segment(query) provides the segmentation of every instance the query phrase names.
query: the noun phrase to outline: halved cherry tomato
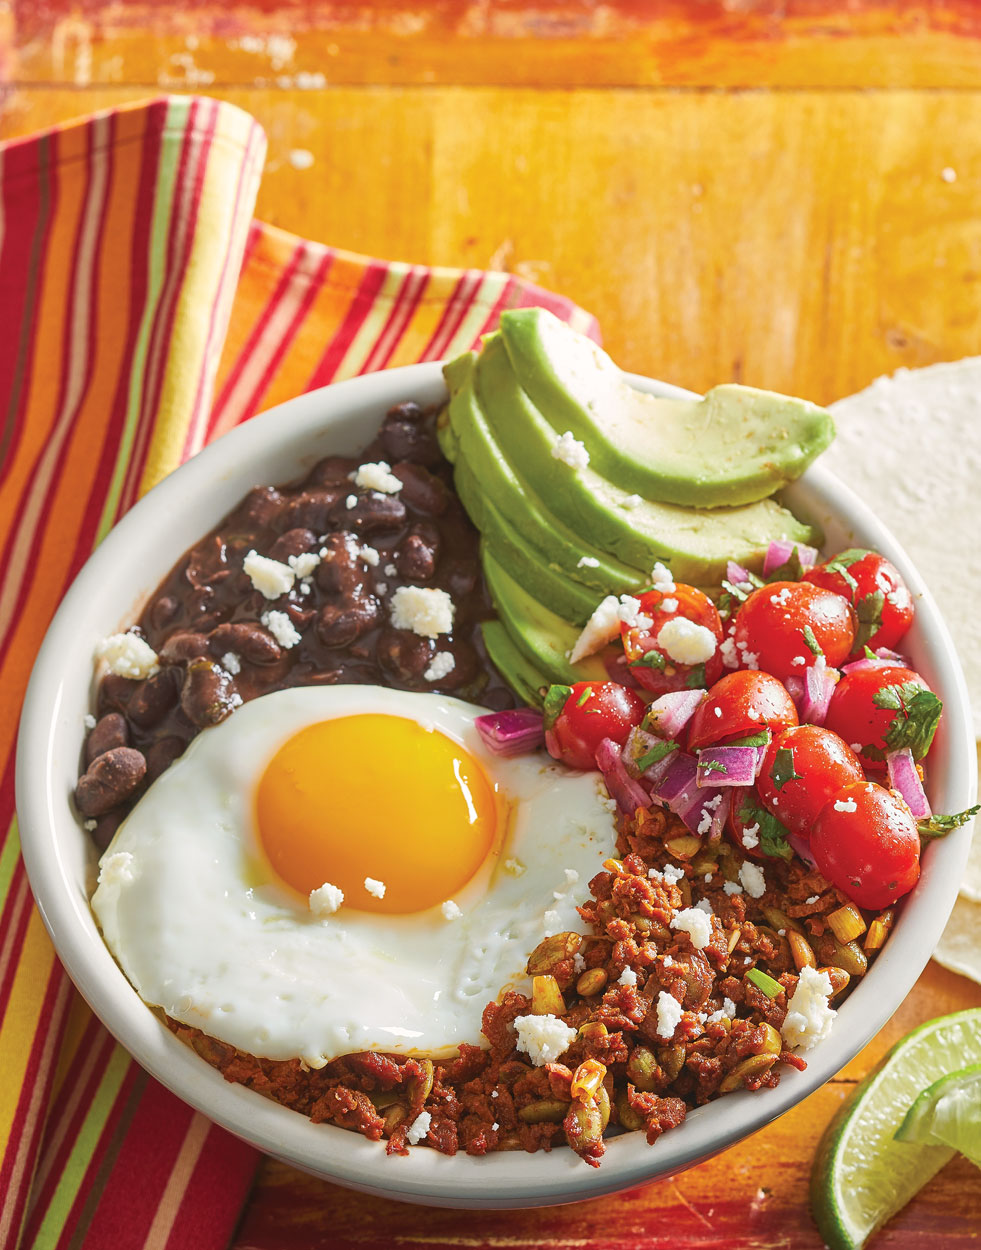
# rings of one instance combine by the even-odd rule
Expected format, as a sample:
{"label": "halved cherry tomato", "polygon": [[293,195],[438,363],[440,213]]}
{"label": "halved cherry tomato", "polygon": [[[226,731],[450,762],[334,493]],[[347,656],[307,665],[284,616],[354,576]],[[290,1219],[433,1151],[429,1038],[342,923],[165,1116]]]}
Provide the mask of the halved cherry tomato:
{"label": "halved cherry tomato", "polygon": [[[722,674],[723,664],[718,646],[723,636],[722,624],[714,603],[701,591],[694,587],[678,583],[673,591],[665,592],[654,589],[639,595],[640,613],[652,621],[652,625],[639,627],[625,622],[621,624],[621,634],[625,655],[632,674],[641,686],[656,694],[698,686],[708,687]],[[677,618],[682,618],[713,634],[716,645],[712,655],[705,662],[684,663],[673,657],[668,647],[658,640],[665,623]]]}
{"label": "halved cherry tomato", "polygon": [[822,809],[813,826],[810,844],[818,868],[827,879],[859,906],[875,910],[888,906],[912,889],[919,877],[920,840],[916,823],[905,802],[895,794],[872,782],[844,786]]}
{"label": "halved cherry tomato", "polygon": [[764,807],[793,832],[806,840],[818,814],[831,797],[845,786],[862,782],[864,775],[859,759],[844,740],[826,728],[808,724],[791,727],[774,738],[766,752],[757,781],[757,790]]}
{"label": "halved cherry tomato", "polygon": [[855,610],[857,622],[853,653],[861,653],[864,646],[894,648],[908,630],[915,615],[912,596],[902,577],[893,564],[880,554],[863,549],[850,549],[808,571],[802,580],[844,596]]}
{"label": "halved cherry tomato", "polygon": [[740,670],[725,675],[711,687],[691,718],[688,728],[688,747],[693,751],[737,738],[757,734],[766,728],[776,733],[799,722],[796,708],[784,685],[769,673],[752,670]]}
{"label": "halved cherry tomato", "polygon": [[814,664],[818,652],[823,653],[829,666],[836,667],[846,659],[852,650],[855,634],[854,615],[848,601],[840,595],[808,582],[774,582],[757,589],[745,600],[736,617],[734,636],[736,650],[742,660],[748,652],[754,655],[759,668],[783,680],[791,676],[802,676],[804,668]]}
{"label": "halved cherry tomato", "polygon": [[[825,726],[843,738],[859,756],[867,768],[880,769],[884,767],[882,756],[891,745],[897,745],[895,735],[898,729],[905,729],[909,711],[914,712],[915,720],[908,728],[915,729],[920,718],[939,717],[939,701],[934,697],[923,701],[927,706],[921,709],[910,707],[910,697],[919,689],[928,690],[927,684],[917,672],[902,666],[872,665],[845,673],[833,692],[825,719]],[[924,723],[921,742],[910,742],[915,758],[922,758],[932,739],[932,728]],[[883,702],[901,702],[901,707],[876,706],[877,696]],[[880,693],[890,686],[899,694],[893,699]],[[897,729],[892,728],[898,717]],[[885,741],[891,733],[891,742]]]}
{"label": "halved cherry tomato", "polygon": [[637,693],[617,683],[612,682],[579,682],[570,687],[555,685],[551,686],[545,701],[545,741],[549,754],[573,768],[587,770],[595,768],[595,750],[605,737],[623,746],[631,729],[641,722],[646,706]]}

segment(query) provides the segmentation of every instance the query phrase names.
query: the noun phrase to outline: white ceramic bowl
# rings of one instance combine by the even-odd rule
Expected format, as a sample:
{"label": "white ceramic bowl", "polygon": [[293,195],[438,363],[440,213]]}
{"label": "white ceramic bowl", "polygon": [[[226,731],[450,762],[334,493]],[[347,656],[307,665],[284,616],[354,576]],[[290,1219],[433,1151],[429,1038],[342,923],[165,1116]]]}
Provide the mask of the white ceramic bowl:
{"label": "white ceramic bowl", "polygon": [[[599,1170],[588,1167],[566,1148],[548,1154],[500,1153],[478,1159],[417,1148],[406,1157],[386,1157],[382,1147],[336,1127],[316,1124],[224,1078],[173,1036],[138,998],[102,942],[87,903],[94,870],[94,853],[69,804],[93,688],[93,652],[100,639],[135,620],[139,607],[181,554],[222,518],[253,485],[295,479],[327,453],[354,453],[367,442],[389,407],[407,399],[434,405],[446,396],[439,365],[423,364],[361,377],[292,400],[224,436],[156,487],[111,532],[77,577],[45,637],[26,697],[18,746],[17,797],[24,857],[41,914],[69,974],[94,1011],[139,1063],[180,1097],[246,1141],[291,1164],[354,1189],[413,1202],[464,1208],[514,1208],[591,1198],[674,1173],[716,1153],[775,1118],[831,1077],[865,1045],[896,1010],[928,960],[953,904],[969,846],[969,829],[961,830],[927,850],[921,878],[882,954],[839,1011],[831,1038],[809,1053],[807,1071],[784,1070],[779,1087],[757,1093],[739,1092],[691,1112],[684,1124],[649,1147],[639,1132],[612,1139]],[[930,758],[929,791],[935,810],[954,811],[969,806],[975,792],[975,756],[966,690],[949,635],[915,569],[869,508],[818,465],[788,492],[788,501],[825,526],[830,551],[859,543],[880,550],[899,567],[917,598],[916,624],[903,648],[945,702],[944,720]],[[655,393],[687,395],[660,383],[634,378],[635,385]]]}

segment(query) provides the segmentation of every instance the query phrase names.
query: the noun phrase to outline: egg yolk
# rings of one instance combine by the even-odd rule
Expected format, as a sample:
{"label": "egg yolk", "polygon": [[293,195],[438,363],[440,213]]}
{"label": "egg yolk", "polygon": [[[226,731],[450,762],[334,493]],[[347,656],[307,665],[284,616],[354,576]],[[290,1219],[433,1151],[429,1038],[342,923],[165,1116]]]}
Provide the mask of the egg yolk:
{"label": "egg yolk", "polygon": [[[478,763],[451,738],[402,717],[367,714],[333,719],[308,726],[291,737],[270,760],[256,789],[256,818],[261,844],[277,876],[304,895],[328,882],[344,890],[344,907],[386,913],[408,913],[424,910],[449,899],[470,880],[496,842],[499,798]],[[366,877],[385,883],[384,897],[376,898],[365,887]]]}

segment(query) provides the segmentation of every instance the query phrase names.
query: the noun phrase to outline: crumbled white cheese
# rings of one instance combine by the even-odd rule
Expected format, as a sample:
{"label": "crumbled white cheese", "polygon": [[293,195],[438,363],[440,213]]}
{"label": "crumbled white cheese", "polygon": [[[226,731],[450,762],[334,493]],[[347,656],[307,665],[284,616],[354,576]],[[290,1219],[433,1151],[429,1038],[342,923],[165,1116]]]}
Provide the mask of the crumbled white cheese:
{"label": "crumbled white cheese", "polygon": [[225,671],[234,676],[241,672],[241,659],[236,653],[229,651],[224,654],[221,658],[221,666]]}
{"label": "crumbled white cheese", "polygon": [[359,498],[353,494],[346,496],[345,505],[347,510],[353,510],[356,506]]}
{"label": "crumbled white cheese", "polygon": [[344,900],[343,891],[338,887],[330,883],[324,883],[322,886],[312,891],[309,896],[309,907],[314,916],[323,919],[337,912]]}
{"label": "crumbled white cheese", "polygon": [[551,449],[552,457],[564,463],[575,470],[580,470],[587,467],[590,459],[589,454],[584,444],[575,438],[571,431],[566,431],[556,440]]}
{"label": "crumbled white cheese", "polygon": [[452,632],[455,608],[451,597],[444,589],[403,586],[395,591],[390,602],[391,623],[395,628],[410,630],[420,636],[432,638]]}
{"label": "crumbled white cheese", "polygon": [[258,554],[255,550],[250,550],[243,562],[243,569],[250,579],[254,588],[260,592],[267,599],[274,600],[287,593],[292,589],[296,576],[294,570],[288,565]]}
{"label": "crumbled white cheese", "polygon": [[667,1040],[672,1038],[682,1018],[683,1012],[681,1005],[670,993],[663,990],[659,992],[656,1009],[657,1023],[657,1035]]}
{"label": "crumbled white cheese", "polygon": [[653,619],[640,611],[641,605],[640,600],[633,596],[624,593],[620,598],[620,605],[618,609],[618,616],[620,621],[633,628],[644,630],[650,629],[653,624]]}
{"label": "crumbled white cheese", "polygon": [[545,911],[543,915],[543,920],[545,927],[545,936],[549,937],[559,930],[561,922],[561,918],[558,911],[550,909]]}
{"label": "crumbled white cheese", "polygon": [[608,595],[600,602],[581,632],[568,657],[572,664],[596,652],[619,635],[620,620],[619,611],[620,605],[616,595]]}
{"label": "crumbled white cheese", "polygon": [[731,1018],[734,1018],[736,1014],[736,1003],[728,997],[724,997],[723,1002],[723,1009],[726,1015]]}
{"label": "crumbled white cheese", "polygon": [[384,882],[370,877],[365,877],[364,882],[364,889],[375,898],[382,899],[386,892],[386,886]]}
{"label": "crumbled white cheese", "polygon": [[387,592],[388,586],[387,582],[379,581],[375,583],[375,591],[378,596],[384,596]]}
{"label": "crumbled white cheese", "polygon": [[392,474],[390,465],[383,461],[373,463],[367,463],[360,466],[353,475],[353,480],[357,486],[376,491],[380,493],[395,494],[402,489],[403,484],[399,478]]}
{"label": "crumbled white cheese", "polygon": [[661,610],[668,613],[672,613],[678,611],[679,601],[675,598],[667,597],[662,600],[660,606]]}
{"label": "crumbled white cheese", "polygon": [[703,898],[697,901],[694,905],[696,909],[701,911],[710,917],[714,914],[711,905],[708,900]]}
{"label": "crumbled white cheese", "polygon": [[601,562],[596,558],[588,556],[582,556],[577,563],[577,568],[598,568]]}
{"label": "crumbled white cheese", "polygon": [[358,549],[357,554],[360,559],[367,564],[375,567],[379,564],[380,558],[379,552],[374,548],[366,544]]}
{"label": "crumbled white cheese", "polygon": [[766,884],[763,870],[758,866],[746,860],[741,866],[739,872],[739,879],[748,894],[754,899],[762,897],[766,891]]}
{"label": "crumbled white cheese", "polygon": [[312,552],[306,552],[288,557],[288,564],[293,570],[296,577],[301,579],[310,577],[321,561],[319,554]]}
{"label": "crumbled white cheese", "polygon": [[491,1127],[492,1131],[497,1131],[500,1129],[500,1125],[498,1122],[494,1122]]}
{"label": "crumbled white cheese", "polygon": [[578,870],[567,868],[563,870],[566,882],[571,885],[577,883],[579,880],[579,875]]}
{"label": "crumbled white cheese", "polygon": [[740,661],[737,651],[734,639],[730,636],[723,640],[719,647],[719,652],[724,664],[727,668],[734,669],[739,667]]}
{"label": "crumbled white cheese", "polygon": [[747,849],[753,849],[759,845],[759,833],[760,827],[758,821],[751,825],[744,827],[741,839],[742,845]]}
{"label": "crumbled white cheese", "polygon": [[730,896],[744,893],[742,886],[735,882],[728,881],[724,883],[723,889],[725,893]]}
{"label": "crumbled white cheese", "polygon": [[522,875],[526,870],[526,866],[520,861],[514,858],[510,858],[504,861],[503,866],[504,870],[511,875],[517,877]]}
{"label": "crumbled white cheese", "polygon": [[89,819],[83,822],[83,828],[88,832],[93,832],[97,827],[97,821],[94,819]]}
{"label": "crumbled white cheese", "polygon": [[791,665],[796,666],[804,666],[806,663],[805,657],[802,655],[796,655],[791,660]]}
{"label": "crumbled white cheese", "polygon": [[814,895],[809,897],[805,901],[805,905],[811,905],[815,903],[819,900],[820,895]]}
{"label": "crumbled white cheese", "polygon": [[143,638],[133,633],[118,633],[105,638],[97,647],[97,657],[105,660],[111,673],[134,680],[146,679],[159,671],[158,656]]}
{"label": "crumbled white cheese", "polygon": [[98,879],[99,886],[117,887],[123,885],[129,884],[136,879],[136,873],[134,867],[134,857],[130,852],[118,851],[104,857],[101,862]]}
{"label": "crumbled white cheese", "polygon": [[384,566],[383,572],[386,577],[391,578],[397,576],[398,571],[396,565],[393,563],[389,563]]}
{"label": "crumbled white cheese", "polygon": [[656,562],[653,567],[651,577],[652,584],[654,588],[663,594],[672,594],[676,589],[676,585],[673,579],[670,570],[662,562]]}
{"label": "crumbled white cheese", "polygon": [[578,975],[584,971],[586,967],[585,959],[580,952],[577,951],[574,955],[573,960],[573,972]]}
{"label": "crumbled white cheese", "polygon": [[835,800],[833,805],[835,810],[841,812],[855,812],[857,809],[857,804],[854,798],[847,798],[843,800]]}
{"label": "crumbled white cheese", "polygon": [[770,602],[778,606],[784,606],[789,602],[791,595],[790,588],[785,586],[781,591],[770,596]]}
{"label": "crumbled white cheese", "polygon": [[828,973],[806,966],[801,968],[797,985],[788,1003],[787,1015],[781,1028],[781,1034],[789,1049],[809,1050],[829,1035],[836,1012],[829,1004],[828,999],[832,992],[832,985]]}
{"label": "crumbled white cheese", "polygon": [[296,629],[290,617],[284,612],[276,610],[269,610],[262,614],[260,618],[262,625],[266,627],[283,648],[289,650],[301,641],[301,635]]}
{"label": "crumbled white cheese", "polygon": [[419,1144],[429,1133],[432,1118],[430,1112],[422,1111],[417,1116],[407,1130],[406,1141],[411,1145]]}
{"label": "crumbled white cheese", "polygon": [[447,900],[442,903],[441,909],[443,917],[449,921],[460,919],[463,914],[459,906],[452,900]]}
{"label": "crumbled white cheese", "polygon": [[722,708],[720,706],[716,706],[713,710],[717,718],[722,718],[723,714]]}
{"label": "crumbled white cheese", "polygon": [[670,922],[671,929],[689,934],[692,946],[697,950],[703,949],[709,942],[711,938],[711,921],[704,911],[695,907],[690,907],[679,911],[673,916]]}
{"label": "crumbled white cheese", "polygon": [[569,1048],[577,1036],[577,1029],[570,1027],[553,1014],[519,1016],[514,1021],[517,1038],[517,1050],[529,1055],[534,1066],[539,1067],[558,1060]]}
{"label": "crumbled white cheese", "polygon": [[666,864],[662,873],[663,879],[666,884],[674,884],[683,879],[685,875],[684,871],[681,867],[671,864]]}
{"label": "crumbled white cheese", "polygon": [[673,617],[662,626],[657,636],[658,645],[668,656],[679,664],[692,665],[706,662],[714,655],[717,648],[717,639],[711,630],[693,622],[684,617]]}
{"label": "crumbled white cheese", "polygon": [[86,729],[90,730],[94,728],[97,722],[95,716],[88,712],[83,718],[83,724]]}
{"label": "crumbled white cheese", "polygon": [[617,983],[622,986],[635,987],[638,979],[636,973],[628,967],[623,969]]}
{"label": "crumbled white cheese", "polygon": [[436,652],[424,673],[424,679],[430,682],[434,682],[444,679],[455,667],[455,658],[451,652]]}

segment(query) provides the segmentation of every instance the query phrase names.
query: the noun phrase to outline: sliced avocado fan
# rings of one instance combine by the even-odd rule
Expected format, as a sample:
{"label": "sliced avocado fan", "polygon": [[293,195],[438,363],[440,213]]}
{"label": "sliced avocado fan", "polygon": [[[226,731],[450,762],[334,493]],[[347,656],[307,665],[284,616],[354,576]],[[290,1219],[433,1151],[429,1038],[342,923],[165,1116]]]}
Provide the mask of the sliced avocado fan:
{"label": "sliced avocado fan", "polygon": [[597,345],[540,307],[502,313],[500,333],[518,383],[558,435],[568,430],[589,449],[591,467],[613,485],[661,502],[708,509],[760,501],[798,477],[832,439],[835,430],[829,413],[807,401],[733,384],[719,385],[699,400],[657,397],[630,387],[618,366]]}

